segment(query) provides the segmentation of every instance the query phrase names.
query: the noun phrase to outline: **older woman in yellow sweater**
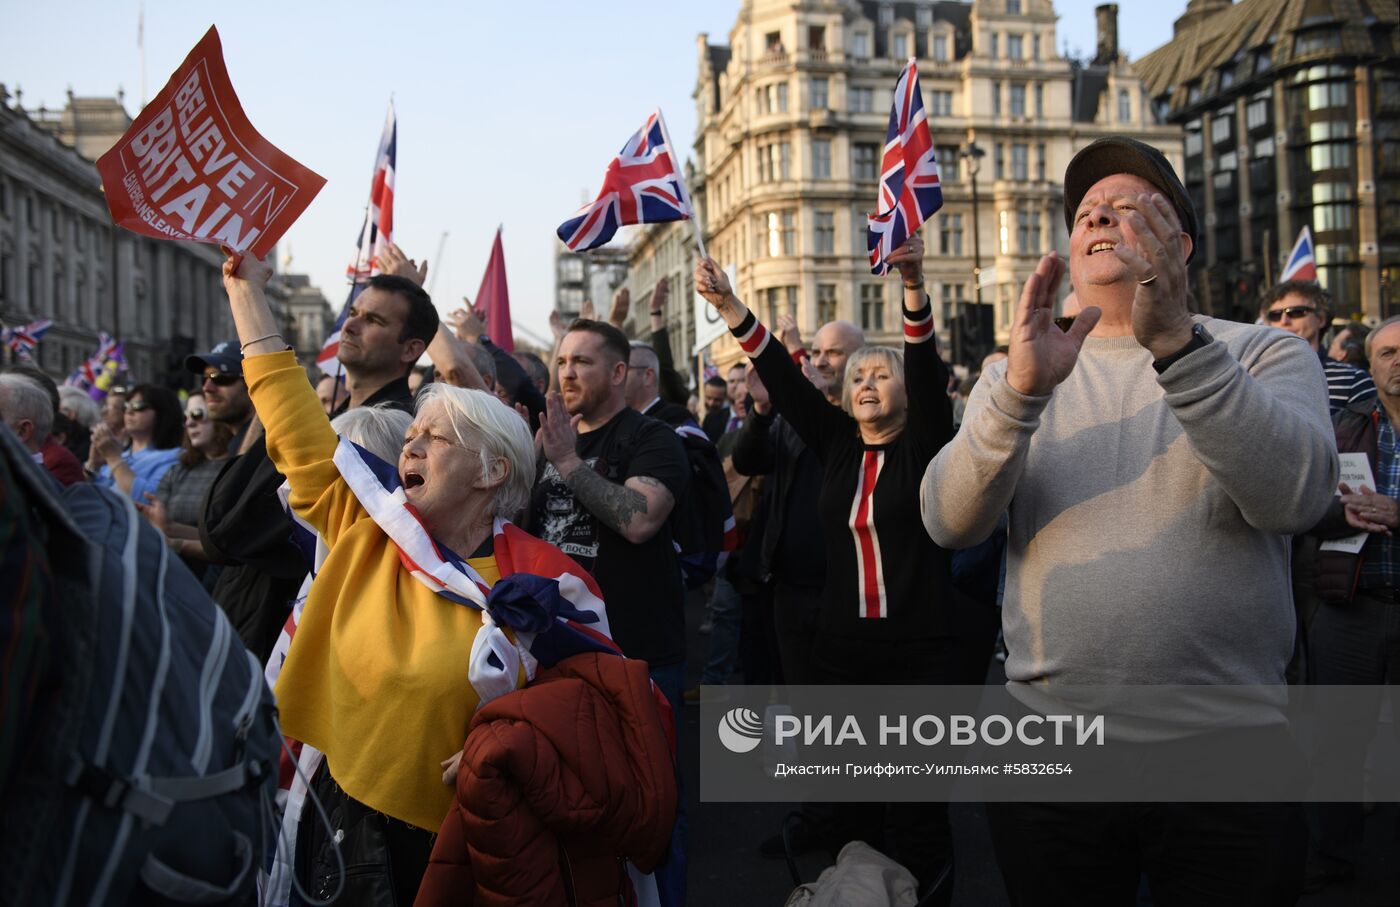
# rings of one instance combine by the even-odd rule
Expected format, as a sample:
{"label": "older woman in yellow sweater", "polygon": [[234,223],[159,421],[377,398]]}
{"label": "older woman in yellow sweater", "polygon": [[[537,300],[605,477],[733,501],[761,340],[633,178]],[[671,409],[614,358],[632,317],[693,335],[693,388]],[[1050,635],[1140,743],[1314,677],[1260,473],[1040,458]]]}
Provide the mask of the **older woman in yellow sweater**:
{"label": "older woman in yellow sweater", "polygon": [[[243,350],[249,393],[265,429],[268,454],[288,481],[290,506],[301,523],[319,535],[326,557],[319,566],[275,687],[284,733],[326,754],[311,791],[338,810],[336,842],[359,863],[369,861],[383,870],[346,878],[352,903],[387,895],[380,903],[411,903],[437,831],[452,799],[439,763],[460,751],[470,719],[481,700],[511,690],[531,675],[535,662],[521,636],[493,625],[485,595],[503,574],[530,573],[558,579],[560,612],[579,638],[610,646],[605,616],[592,578],[555,549],[504,522],[524,508],[535,473],[534,443],[522,418],[486,392],[432,384],[419,399],[396,469],[337,437],[303,371],[280,334],[263,292],[271,269],[251,257],[225,263],[224,280]],[[327,897],[341,883],[320,822],[301,822],[296,873],[316,897]],[[432,306],[426,294],[409,280],[377,277],[356,303],[384,323],[365,328],[392,330],[412,306]]]}

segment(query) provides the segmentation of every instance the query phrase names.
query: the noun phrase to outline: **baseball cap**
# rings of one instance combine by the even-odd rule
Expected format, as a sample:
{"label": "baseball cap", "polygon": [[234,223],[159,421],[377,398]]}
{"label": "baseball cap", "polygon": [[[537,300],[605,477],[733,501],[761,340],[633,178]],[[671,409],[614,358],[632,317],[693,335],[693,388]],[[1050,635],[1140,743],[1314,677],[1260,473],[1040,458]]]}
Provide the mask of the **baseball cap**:
{"label": "baseball cap", "polygon": [[201,375],[205,374],[207,369],[211,367],[217,369],[220,374],[241,376],[241,363],[243,358],[240,345],[235,339],[216,344],[210,352],[187,356],[184,363],[186,370]]}
{"label": "baseball cap", "polygon": [[1114,174],[1131,174],[1146,180],[1161,192],[1175,208],[1185,233],[1192,238],[1192,258],[1198,245],[1198,225],[1196,213],[1190,198],[1167,158],[1154,146],[1123,136],[1112,136],[1096,140],[1078,152],[1071,161],[1065,173],[1064,186],[1065,217],[1067,229],[1073,233],[1075,212],[1087,191],[1101,179]]}

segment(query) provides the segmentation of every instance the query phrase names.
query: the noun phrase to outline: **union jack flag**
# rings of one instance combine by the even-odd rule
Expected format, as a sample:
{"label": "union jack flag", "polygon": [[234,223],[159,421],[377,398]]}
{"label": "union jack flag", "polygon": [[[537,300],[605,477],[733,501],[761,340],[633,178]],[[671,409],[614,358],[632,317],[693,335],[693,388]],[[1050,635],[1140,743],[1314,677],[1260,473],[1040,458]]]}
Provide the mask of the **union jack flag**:
{"label": "union jack flag", "polygon": [[1309,226],[1304,225],[1284,267],[1279,279],[1280,283],[1291,280],[1318,281],[1318,276],[1314,255],[1313,244]]}
{"label": "union jack flag", "polygon": [[943,203],[938,168],[919,86],[915,58],[910,58],[896,85],[881,170],[878,213],[867,217],[868,246],[872,273],[885,276],[890,269],[884,260],[905,242]]}
{"label": "union jack flag", "polygon": [[0,341],[8,345],[18,355],[26,359],[36,349],[39,342],[53,324],[52,319],[40,319],[19,327],[5,328],[0,333]]}
{"label": "union jack flag", "polygon": [[[118,368],[125,365],[121,342],[104,332],[99,332],[98,344],[94,354],[77,367],[65,380],[65,385],[72,386],[88,391],[90,395],[94,395],[102,375],[109,363],[114,363]],[[101,393],[105,398],[105,390]]]}
{"label": "union jack flag", "polygon": [[317,365],[325,374],[333,374],[339,369],[338,354],[341,331],[351,306],[370,277],[378,273],[378,256],[392,237],[396,147],[396,116],[391,100],[376,159],[369,202],[356,246],[355,257],[345,271],[351,284],[347,299],[317,358]]}
{"label": "union jack flag", "polygon": [[632,136],[608,166],[602,188],[594,201],[583,206],[557,229],[557,235],[571,251],[594,249],[610,241],[620,226],[684,220],[692,217],[692,208],[683,178],[673,156],[659,108],[651,114],[642,128]]}

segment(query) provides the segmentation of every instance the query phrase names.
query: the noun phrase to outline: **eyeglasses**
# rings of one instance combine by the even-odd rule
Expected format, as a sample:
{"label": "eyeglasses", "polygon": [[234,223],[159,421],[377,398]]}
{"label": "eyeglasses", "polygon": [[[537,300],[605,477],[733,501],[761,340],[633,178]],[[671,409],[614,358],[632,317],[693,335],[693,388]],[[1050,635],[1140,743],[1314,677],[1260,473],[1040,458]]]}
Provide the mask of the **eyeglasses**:
{"label": "eyeglasses", "polygon": [[135,402],[128,402],[124,404],[124,410],[128,413],[139,413],[150,409],[152,406],[144,401],[137,401]]}
{"label": "eyeglasses", "polygon": [[1285,315],[1291,320],[1295,320],[1300,319],[1306,315],[1311,314],[1317,311],[1316,307],[1306,306],[1292,306],[1280,309],[1270,310],[1266,313],[1266,319],[1270,324],[1279,322]]}
{"label": "eyeglasses", "polygon": [[204,380],[220,387],[225,387],[230,386],[241,380],[241,376],[223,374],[215,371],[211,371],[204,374]]}
{"label": "eyeglasses", "polygon": [[186,421],[190,421],[199,422],[204,421],[207,417],[207,413],[205,410],[197,409],[186,411],[185,418]]}

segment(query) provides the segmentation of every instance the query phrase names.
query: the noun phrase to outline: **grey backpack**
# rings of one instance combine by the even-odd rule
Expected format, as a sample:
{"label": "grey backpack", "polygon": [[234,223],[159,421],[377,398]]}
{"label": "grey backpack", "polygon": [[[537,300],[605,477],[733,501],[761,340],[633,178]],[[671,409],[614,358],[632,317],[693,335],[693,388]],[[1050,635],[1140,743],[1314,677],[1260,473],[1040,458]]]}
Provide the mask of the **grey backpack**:
{"label": "grey backpack", "polygon": [[275,709],[260,666],[238,638],[224,614],[126,496],[83,483],[60,492],[28,463],[15,463],[13,438],[2,432],[5,458],[45,532],[50,567],[61,585],[50,655],[62,672],[62,684],[34,748],[9,783],[0,816],[0,904],[243,904],[256,900],[256,878],[275,831],[273,805],[280,740],[275,731]]}

